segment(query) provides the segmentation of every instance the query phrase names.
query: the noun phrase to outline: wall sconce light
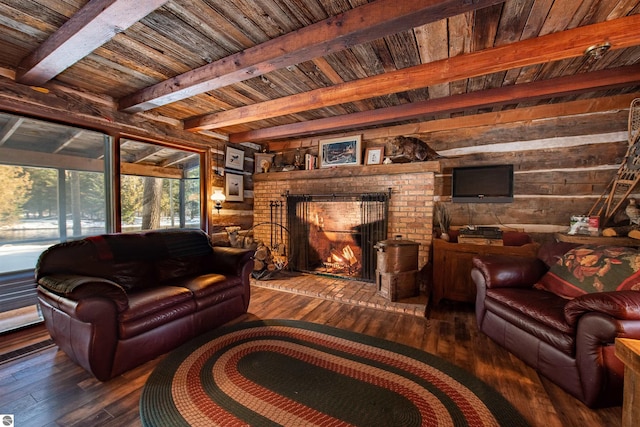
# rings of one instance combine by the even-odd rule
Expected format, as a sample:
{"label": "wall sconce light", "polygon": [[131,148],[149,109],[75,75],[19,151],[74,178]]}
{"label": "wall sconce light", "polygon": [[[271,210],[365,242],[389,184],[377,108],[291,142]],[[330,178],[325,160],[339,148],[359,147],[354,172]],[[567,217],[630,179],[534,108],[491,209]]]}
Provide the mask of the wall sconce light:
{"label": "wall sconce light", "polygon": [[218,211],[218,215],[222,207],[222,203],[226,200],[225,196],[220,189],[216,189],[212,195],[211,196],[211,200],[215,203],[214,208]]}

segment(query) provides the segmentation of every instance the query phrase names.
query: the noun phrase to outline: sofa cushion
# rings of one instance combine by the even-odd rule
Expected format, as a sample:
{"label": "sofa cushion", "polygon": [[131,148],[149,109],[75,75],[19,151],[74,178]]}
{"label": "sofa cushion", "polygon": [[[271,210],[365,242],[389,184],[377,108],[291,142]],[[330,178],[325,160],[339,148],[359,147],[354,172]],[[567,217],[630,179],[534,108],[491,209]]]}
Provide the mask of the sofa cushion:
{"label": "sofa cushion", "polygon": [[151,289],[140,291],[129,295],[129,309],[121,313],[118,318],[119,334],[120,339],[128,339],[166,324],[170,323],[174,320],[187,316],[197,310],[193,295],[189,289],[169,286],[162,286]]}
{"label": "sofa cushion", "polygon": [[549,292],[534,289],[512,288],[489,289],[486,294],[485,305],[486,309],[492,312],[509,323],[521,329],[565,353],[572,356],[574,349],[575,329],[566,322],[564,312],[565,300]]}
{"label": "sofa cushion", "polygon": [[536,287],[552,292],[564,298],[570,299],[587,293],[623,290],[640,290],[640,252],[634,248],[610,246],[583,245],[567,251],[539,281]]}
{"label": "sofa cushion", "polygon": [[129,292],[155,286],[157,283],[154,272],[153,263],[148,261],[122,261],[109,263],[110,269],[102,272],[103,276],[119,284]]}
{"label": "sofa cushion", "polygon": [[193,295],[191,291],[185,288],[169,286],[162,286],[129,294],[129,309],[119,315],[120,322],[126,322],[143,317],[156,312],[170,312],[172,307],[180,304],[184,302],[193,300]]}
{"label": "sofa cushion", "polygon": [[173,286],[183,287],[190,290],[196,299],[199,299],[214,293],[219,292],[227,288],[238,287],[242,280],[242,278],[233,276],[227,276],[213,273],[211,274],[204,274],[197,276],[179,278],[169,283]]}
{"label": "sofa cushion", "polygon": [[207,262],[213,264],[212,252],[208,255],[202,256],[168,258],[156,261],[155,264],[155,272],[159,283],[166,284],[170,284],[175,278],[190,277],[198,275],[202,273]]}
{"label": "sofa cushion", "polygon": [[537,257],[547,265],[548,268],[554,265],[559,262],[564,254],[574,248],[581,246],[581,244],[577,243],[565,242],[547,241],[541,245],[538,251]]}

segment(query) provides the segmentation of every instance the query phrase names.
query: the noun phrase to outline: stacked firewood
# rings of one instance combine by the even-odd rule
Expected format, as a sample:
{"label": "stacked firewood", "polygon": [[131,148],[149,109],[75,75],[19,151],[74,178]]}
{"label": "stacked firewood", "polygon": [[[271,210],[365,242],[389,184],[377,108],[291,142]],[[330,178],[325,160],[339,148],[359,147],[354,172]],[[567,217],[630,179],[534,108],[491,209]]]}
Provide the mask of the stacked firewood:
{"label": "stacked firewood", "polygon": [[276,244],[271,248],[263,243],[259,242],[254,255],[254,263],[253,276],[256,278],[264,278],[282,270],[288,265],[288,258],[286,254],[286,246],[282,243]]}

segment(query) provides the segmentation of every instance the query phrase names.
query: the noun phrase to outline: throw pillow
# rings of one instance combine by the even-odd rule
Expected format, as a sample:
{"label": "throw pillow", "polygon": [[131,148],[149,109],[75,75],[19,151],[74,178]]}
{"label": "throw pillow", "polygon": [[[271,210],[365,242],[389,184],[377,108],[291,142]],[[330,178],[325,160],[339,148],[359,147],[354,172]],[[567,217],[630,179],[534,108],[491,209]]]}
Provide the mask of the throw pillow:
{"label": "throw pillow", "polygon": [[609,246],[583,245],[570,250],[561,257],[540,280],[535,287],[546,290],[569,299],[588,293],[624,290],[640,290],[640,251],[634,248]]}

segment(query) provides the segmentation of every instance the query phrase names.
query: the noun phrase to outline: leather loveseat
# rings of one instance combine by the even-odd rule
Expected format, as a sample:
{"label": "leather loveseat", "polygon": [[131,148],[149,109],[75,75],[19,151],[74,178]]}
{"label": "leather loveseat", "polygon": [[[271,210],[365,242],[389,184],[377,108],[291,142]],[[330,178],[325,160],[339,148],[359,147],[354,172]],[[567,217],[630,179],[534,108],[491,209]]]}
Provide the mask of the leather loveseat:
{"label": "leather loveseat", "polygon": [[[622,405],[624,366],[615,355],[614,342],[617,337],[640,339],[640,288],[636,263],[640,258],[640,252],[632,248],[604,247],[574,247],[561,243],[552,243],[541,246],[537,258],[488,255],[474,257],[471,275],[477,287],[475,312],[479,329],[534,369],[591,408]],[[620,266],[630,277],[618,278],[620,283],[614,291],[606,282],[606,275]],[[596,288],[592,291],[579,289],[587,283]],[[569,277],[563,271],[568,268],[572,272]]]}
{"label": "leather loveseat", "polygon": [[181,229],[95,236],[52,246],[42,253],[36,266],[37,293],[47,329],[55,343],[74,361],[103,382],[169,351],[197,335],[226,323],[246,313],[250,297],[249,276],[253,266],[252,252],[242,249],[212,246],[206,233],[199,230]]}

